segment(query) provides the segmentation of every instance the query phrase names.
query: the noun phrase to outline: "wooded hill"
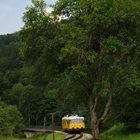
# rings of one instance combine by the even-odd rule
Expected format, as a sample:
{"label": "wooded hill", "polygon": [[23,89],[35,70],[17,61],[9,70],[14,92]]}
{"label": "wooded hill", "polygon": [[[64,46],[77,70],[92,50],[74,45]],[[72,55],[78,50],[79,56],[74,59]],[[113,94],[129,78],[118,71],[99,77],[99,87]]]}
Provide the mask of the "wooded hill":
{"label": "wooded hill", "polygon": [[[50,119],[49,113],[57,111],[56,120],[56,124],[60,125],[61,117],[65,114],[69,114],[74,113],[85,116],[87,127],[92,129],[92,134],[96,139],[99,135],[99,130],[105,130],[117,123],[123,123],[130,130],[136,131],[140,126],[140,107],[139,109],[140,101],[140,42],[139,38],[140,34],[139,30],[140,24],[139,20],[140,6],[140,2],[136,0],[97,0],[99,1],[87,0],[72,1],[66,0],[59,0],[54,7],[54,11],[50,16],[45,13],[46,5],[44,1],[34,0],[32,6],[28,7],[23,18],[25,25],[19,33],[8,35],[0,36],[0,91],[1,101],[11,105],[15,105],[21,113],[24,119],[24,123],[26,126],[31,125],[43,125],[43,120],[46,115],[49,123]],[[65,16],[65,19],[58,19],[61,15]]]}

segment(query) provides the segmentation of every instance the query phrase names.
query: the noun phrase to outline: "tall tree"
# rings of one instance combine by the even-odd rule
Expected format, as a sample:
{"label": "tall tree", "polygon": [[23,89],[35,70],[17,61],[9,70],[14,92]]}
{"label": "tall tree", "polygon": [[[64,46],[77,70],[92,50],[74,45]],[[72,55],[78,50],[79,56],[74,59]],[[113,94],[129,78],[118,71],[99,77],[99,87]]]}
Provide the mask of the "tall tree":
{"label": "tall tree", "polygon": [[[57,50],[55,50],[55,46],[54,41],[58,31],[56,23],[54,22],[54,18],[47,13],[46,12],[46,3],[42,0],[32,0],[32,5],[28,7],[27,8],[26,12],[24,14],[23,20],[25,24],[25,25],[21,31],[20,34],[23,42],[23,46],[21,47],[20,52],[24,64],[21,70],[21,77],[20,82],[26,87],[25,90],[27,94],[25,96],[26,99],[24,100],[27,107],[23,112],[25,112],[29,115],[25,117],[30,120],[30,123],[35,124],[37,124],[37,122],[41,123],[41,118],[42,118],[47,114],[54,110],[52,108],[56,109],[56,101],[52,99],[47,97],[47,91],[45,91],[45,89],[48,83],[50,78],[53,73],[55,73],[57,65],[56,62]],[[30,92],[27,91],[27,88],[29,88]],[[29,103],[29,99],[30,97],[30,101]]]}
{"label": "tall tree", "polygon": [[[59,36],[62,46],[61,52],[59,57],[60,65],[65,66],[65,70],[69,75],[70,73],[74,74],[73,78],[80,83],[83,88],[84,86],[83,94],[86,99],[86,103],[89,104],[89,108],[91,119],[92,132],[94,139],[97,139],[99,135],[99,128],[100,124],[104,121],[110,110],[111,105],[112,101],[113,95],[117,93],[120,86],[120,82],[121,76],[125,77],[127,74],[121,75],[121,72],[130,68],[130,62],[127,60],[130,59],[132,64],[135,60],[131,54],[132,50],[139,47],[138,42],[138,33],[136,29],[140,28],[139,27],[138,17],[139,9],[139,1],[123,0],[125,1],[117,0],[107,0],[103,1],[83,0],[75,1],[77,0],[59,0],[55,7],[55,12],[59,15],[65,17],[65,19],[62,19],[61,30],[61,35]],[[126,65],[128,66],[126,69]],[[124,82],[128,82],[127,80]],[[137,53],[134,54],[138,55]]]}

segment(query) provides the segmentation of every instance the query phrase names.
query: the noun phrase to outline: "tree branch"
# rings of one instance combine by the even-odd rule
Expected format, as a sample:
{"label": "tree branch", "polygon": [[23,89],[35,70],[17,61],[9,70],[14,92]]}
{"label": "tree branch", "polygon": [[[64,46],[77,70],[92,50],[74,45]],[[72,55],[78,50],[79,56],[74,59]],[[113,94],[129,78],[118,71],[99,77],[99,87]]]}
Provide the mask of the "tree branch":
{"label": "tree branch", "polygon": [[89,101],[90,113],[92,113],[93,107],[92,95],[89,96]]}
{"label": "tree branch", "polygon": [[97,94],[94,101],[93,111],[95,112],[97,105],[99,97],[99,95]]}
{"label": "tree branch", "polygon": [[99,96],[98,93],[95,97],[94,101],[94,105],[93,102],[92,96],[89,97],[89,100],[90,112],[95,112],[97,105]]}
{"label": "tree branch", "polygon": [[103,113],[99,120],[102,121],[104,120],[108,113],[112,102],[112,97],[113,95],[111,87],[110,90],[108,100],[107,102]]}

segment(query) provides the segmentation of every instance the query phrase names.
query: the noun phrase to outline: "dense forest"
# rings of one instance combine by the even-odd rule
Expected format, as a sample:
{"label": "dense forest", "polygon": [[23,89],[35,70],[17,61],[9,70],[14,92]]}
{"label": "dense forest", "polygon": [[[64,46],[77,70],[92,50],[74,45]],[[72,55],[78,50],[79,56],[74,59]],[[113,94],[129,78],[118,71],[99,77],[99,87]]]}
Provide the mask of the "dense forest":
{"label": "dense forest", "polygon": [[128,131],[135,132],[140,129],[140,38],[140,2],[137,0],[80,0],[59,0],[54,6],[54,11],[50,14],[46,14],[46,3],[42,0],[33,0],[31,6],[27,7],[25,14],[24,12],[23,20],[25,24],[20,32],[0,36],[0,134],[5,135],[18,133],[25,127],[42,125],[45,117],[47,120],[47,126],[51,126],[51,117],[50,113],[56,112],[55,119],[56,125],[61,125],[61,117],[67,114],[78,114],[85,117],[87,131],[91,130],[95,139],[99,138],[99,133],[106,130],[116,124],[121,123],[125,126]]}

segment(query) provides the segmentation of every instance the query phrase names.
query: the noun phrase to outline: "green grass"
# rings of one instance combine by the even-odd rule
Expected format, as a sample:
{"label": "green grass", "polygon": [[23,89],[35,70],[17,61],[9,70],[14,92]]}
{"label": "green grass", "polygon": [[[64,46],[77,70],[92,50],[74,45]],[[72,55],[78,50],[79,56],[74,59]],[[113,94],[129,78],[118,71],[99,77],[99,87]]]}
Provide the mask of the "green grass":
{"label": "green grass", "polygon": [[121,124],[117,125],[114,126],[110,129],[102,134],[101,133],[101,138],[105,138],[105,140],[140,140],[140,133],[127,133],[125,130],[123,125]]}
{"label": "green grass", "polygon": [[[55,140],[64,140],[62,139],[66,136],[63,135],[65,134],[55,133]],[[46,138],[46,140],[52,140],[53,136],[52,138],[52,134],[48,134]]]}
{"label": "green grass", "polygon": [[[45,134],[41,135],[43,134],[39,135],[37,135],[32,139],[35,140],[52,140],[53,138],[53,137],[52,133],[48,134],[43,135]],[[55,133],[54,137],[55,135],[55,140],[64,140],[62,139],[66,136],[64,134],[60,133]]]}
{"label": "green grass", "polygon": [[23,138],[23,139],[11,137],[5,137],[7,136],[4,137],[0,136],[0,140],[28,140],[26,139]]}
{"label": "green grass", "polygon": [[[52,140],[53,138],[52,134],[37,134],[36,136],[31,139],[21,138],[8,137],[4,137],[0,136],[0,140]],[[63,140],[64,136],[65,138],[64,134],[59,133],[55,133],[55,140]]]}

